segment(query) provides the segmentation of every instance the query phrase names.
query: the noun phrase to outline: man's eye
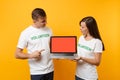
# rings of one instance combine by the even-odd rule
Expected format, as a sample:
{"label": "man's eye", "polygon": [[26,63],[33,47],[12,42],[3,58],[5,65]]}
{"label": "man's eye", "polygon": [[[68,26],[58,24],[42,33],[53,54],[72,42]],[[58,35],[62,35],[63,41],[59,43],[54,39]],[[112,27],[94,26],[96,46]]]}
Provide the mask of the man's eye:
{"label": "man's eye", "polygon": [[43,21],[41,22],[44,23],[47,21],[45,20]]}

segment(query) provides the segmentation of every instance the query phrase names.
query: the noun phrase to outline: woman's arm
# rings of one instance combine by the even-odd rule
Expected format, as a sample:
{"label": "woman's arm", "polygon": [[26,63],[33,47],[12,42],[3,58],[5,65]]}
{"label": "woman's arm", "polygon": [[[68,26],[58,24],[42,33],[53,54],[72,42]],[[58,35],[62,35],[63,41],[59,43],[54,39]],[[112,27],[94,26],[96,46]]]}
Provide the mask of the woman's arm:
{"label": "woman's arm", "polygon": [[77,61],[82,60],[90,64],[94,65],[99,66],[99,65],[101,61],[102,53],[94,53],[94,58],[90,59],[92,58],[80,57],[76,58],[75,60]]}

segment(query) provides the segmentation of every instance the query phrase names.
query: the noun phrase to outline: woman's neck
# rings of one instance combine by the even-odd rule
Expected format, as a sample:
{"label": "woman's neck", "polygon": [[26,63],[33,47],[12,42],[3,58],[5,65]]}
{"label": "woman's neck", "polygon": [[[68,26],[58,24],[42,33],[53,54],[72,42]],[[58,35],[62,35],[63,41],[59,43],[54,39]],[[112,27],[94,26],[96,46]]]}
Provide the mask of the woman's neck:
{"label": "woman's neck", "polygon": [[88,34],[84,36],[85,40],[90,40],[94,38],[89,34]]}

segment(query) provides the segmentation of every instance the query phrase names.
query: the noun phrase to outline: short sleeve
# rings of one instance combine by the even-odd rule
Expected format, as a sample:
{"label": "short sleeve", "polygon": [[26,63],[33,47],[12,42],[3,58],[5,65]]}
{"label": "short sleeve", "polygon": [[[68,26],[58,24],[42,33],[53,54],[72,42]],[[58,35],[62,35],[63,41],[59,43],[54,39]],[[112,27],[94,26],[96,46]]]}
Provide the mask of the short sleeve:
{"label": "short sleeve", "polygon": [[20,37],[19,38],[17,47],[23,49],[27,46],[27,39],[25,33],[21,33]]}
{"label": "short sleeve", "polygon": [[51,30],[49,27],[50,32],[50,36],[53,36],[52,28]]}
{"label": "short sleeve", "polygon": [[97,39],[96,38],[95,49],[94,47],[94,52],[100,52],[100,54],[103,50],[103,46],[101,40]]}

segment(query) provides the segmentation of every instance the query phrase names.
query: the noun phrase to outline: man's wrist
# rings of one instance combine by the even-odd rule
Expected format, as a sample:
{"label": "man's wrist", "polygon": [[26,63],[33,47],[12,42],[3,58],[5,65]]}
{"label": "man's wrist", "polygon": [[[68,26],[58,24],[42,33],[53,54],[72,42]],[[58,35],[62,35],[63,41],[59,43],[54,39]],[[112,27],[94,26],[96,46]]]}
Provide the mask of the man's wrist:
{"label": "man's wrist", "polygon": [[28,59],[31,59],[32,58],[31,54],[28,54]]}

